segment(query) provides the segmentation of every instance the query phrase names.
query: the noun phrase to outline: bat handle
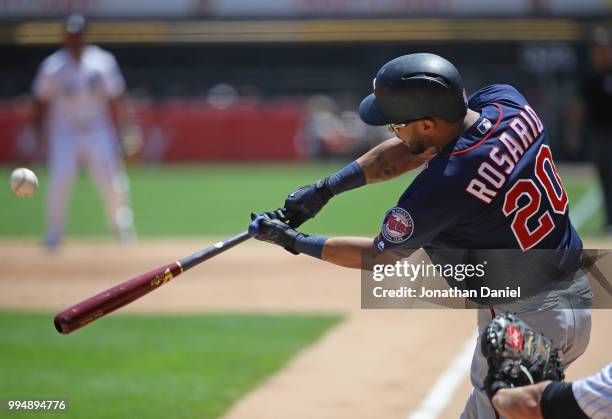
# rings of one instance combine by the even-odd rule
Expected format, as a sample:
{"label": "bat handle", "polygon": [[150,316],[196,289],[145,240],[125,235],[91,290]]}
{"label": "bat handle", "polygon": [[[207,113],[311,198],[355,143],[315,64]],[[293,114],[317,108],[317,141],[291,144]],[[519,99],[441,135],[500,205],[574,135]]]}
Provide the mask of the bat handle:
{"label": "bat handle", "polygon": [[210,246],[180,260],[179,263],[183,270],[183,271],[188,269],[219,254],[224,252],[241,243],[251,238],[247,230],[227,240],[220,241]]}

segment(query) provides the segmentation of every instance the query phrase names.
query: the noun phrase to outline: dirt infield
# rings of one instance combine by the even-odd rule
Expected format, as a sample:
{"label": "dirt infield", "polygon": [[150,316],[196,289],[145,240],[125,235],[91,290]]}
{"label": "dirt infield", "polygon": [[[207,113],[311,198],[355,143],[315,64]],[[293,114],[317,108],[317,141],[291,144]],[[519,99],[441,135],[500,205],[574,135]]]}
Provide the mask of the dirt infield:
{"label": "dirt infield", "polygon": [[[334,268],[305,257],[295,257],[280,249],[254,242],[248,242],[203,264],[175,279],[171,283],[122,309],[127,312],[207,312],[347,312],[359,309],[358,272]],[[7,265],[6,274],[0,278],[0,307],[7,309],[30,310],[55,310],[75,303],[90,295],[144,272],[192,253],[215,241],[207,239],[202,241],[151,241],[123,246],[105,242],[85,241],[73,242],[56,253],[50,253],[31,243],[0,244],[0,254]]]}
{"label": "dirt infield", "polygon": [[[405,418],[419,406],[433,384],[475,332],[475,312],[453,310],[360,310],[359,272],[335,267],[306,257],[295,257],[282,250],[254,242],[248,242],[186,273],[162,288],[125,308],[125,312],[313,312],[342,313],[346,318],[318,343],[299,354],[288,367],[235,405],[226,417],[231,419],[262,417],[321,418]],[[202,241],[190,240],[147,241],[127,246],[95,241],[78,241],[70,243],[58,253],[49,254],[32,242],[0,242],[0,258],[6,267],[0,279],[0,309],[53,312],[138,274],[191,253],[215,240],[207,239]],[[608,362],[612,338],[608,332],[612,317],[612,310],[595,312],[591,344],[587,353],[568,370],[570,379],[595,371]],[[447,396],[451,402],[440,417],[449,418],[458,416],[469,388],[466,375],[456,394]]]}

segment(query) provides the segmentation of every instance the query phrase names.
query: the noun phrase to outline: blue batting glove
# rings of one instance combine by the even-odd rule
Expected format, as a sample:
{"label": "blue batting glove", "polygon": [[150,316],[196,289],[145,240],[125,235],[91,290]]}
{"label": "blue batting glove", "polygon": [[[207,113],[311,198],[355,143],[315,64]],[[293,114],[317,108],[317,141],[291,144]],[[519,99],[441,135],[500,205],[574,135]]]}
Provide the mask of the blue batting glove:
{"label": "blue batting glove", "polygon": [[[260,232],[260,222],[265,219],[267,218],[263,215],[259,215],[252,219],[252,223],[249,225],[248,230],[249,235],[253,237],[259,234]],[[254,214],[252,214],[252,218]]]}

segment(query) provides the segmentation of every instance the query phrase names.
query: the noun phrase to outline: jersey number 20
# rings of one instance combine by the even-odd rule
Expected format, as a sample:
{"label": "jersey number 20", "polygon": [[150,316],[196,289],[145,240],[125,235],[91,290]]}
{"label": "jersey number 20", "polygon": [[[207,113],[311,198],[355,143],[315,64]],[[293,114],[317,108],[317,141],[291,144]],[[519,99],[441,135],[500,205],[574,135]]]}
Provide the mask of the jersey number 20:
{"label": "jersey number 20", "polygon": [[[554,165],[550,148],[546,145],[542,145],[537,154],[535,166],[535,175],[540,187],[536,183],[533,179],[519,179],[506,193],[502,211],[506,217],[514,214],[511,227],[520,247],[524,250],[530,249],[537,244],[553,230],[555,226],[550,212],[547,208],[540,217],[532,224],[536,228],[529,228],[528,222],[539,213],[542,201],[542,191],[546,196],[547,200],[550,204],[550,209],[558,214],[564,214],[567,208],[568,202],[567,194],[562,185]],[[519,201],[523,195],[527,198],[522,206],[519,206]]]}

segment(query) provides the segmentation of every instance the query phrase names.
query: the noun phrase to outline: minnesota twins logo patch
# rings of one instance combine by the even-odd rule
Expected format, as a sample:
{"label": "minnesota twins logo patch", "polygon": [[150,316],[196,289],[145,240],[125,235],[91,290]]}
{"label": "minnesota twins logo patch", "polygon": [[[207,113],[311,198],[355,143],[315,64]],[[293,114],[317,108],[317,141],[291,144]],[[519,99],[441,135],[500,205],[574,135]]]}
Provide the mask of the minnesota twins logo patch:
{"label": "minnesota twins logo patch", "polygon": [[400,243],[410,238],[414,230],[414,224],[411,215],[405,210],[399,207],[395,207],[388,211],[383,224],[381,232],[384,238],[391,243]]}

